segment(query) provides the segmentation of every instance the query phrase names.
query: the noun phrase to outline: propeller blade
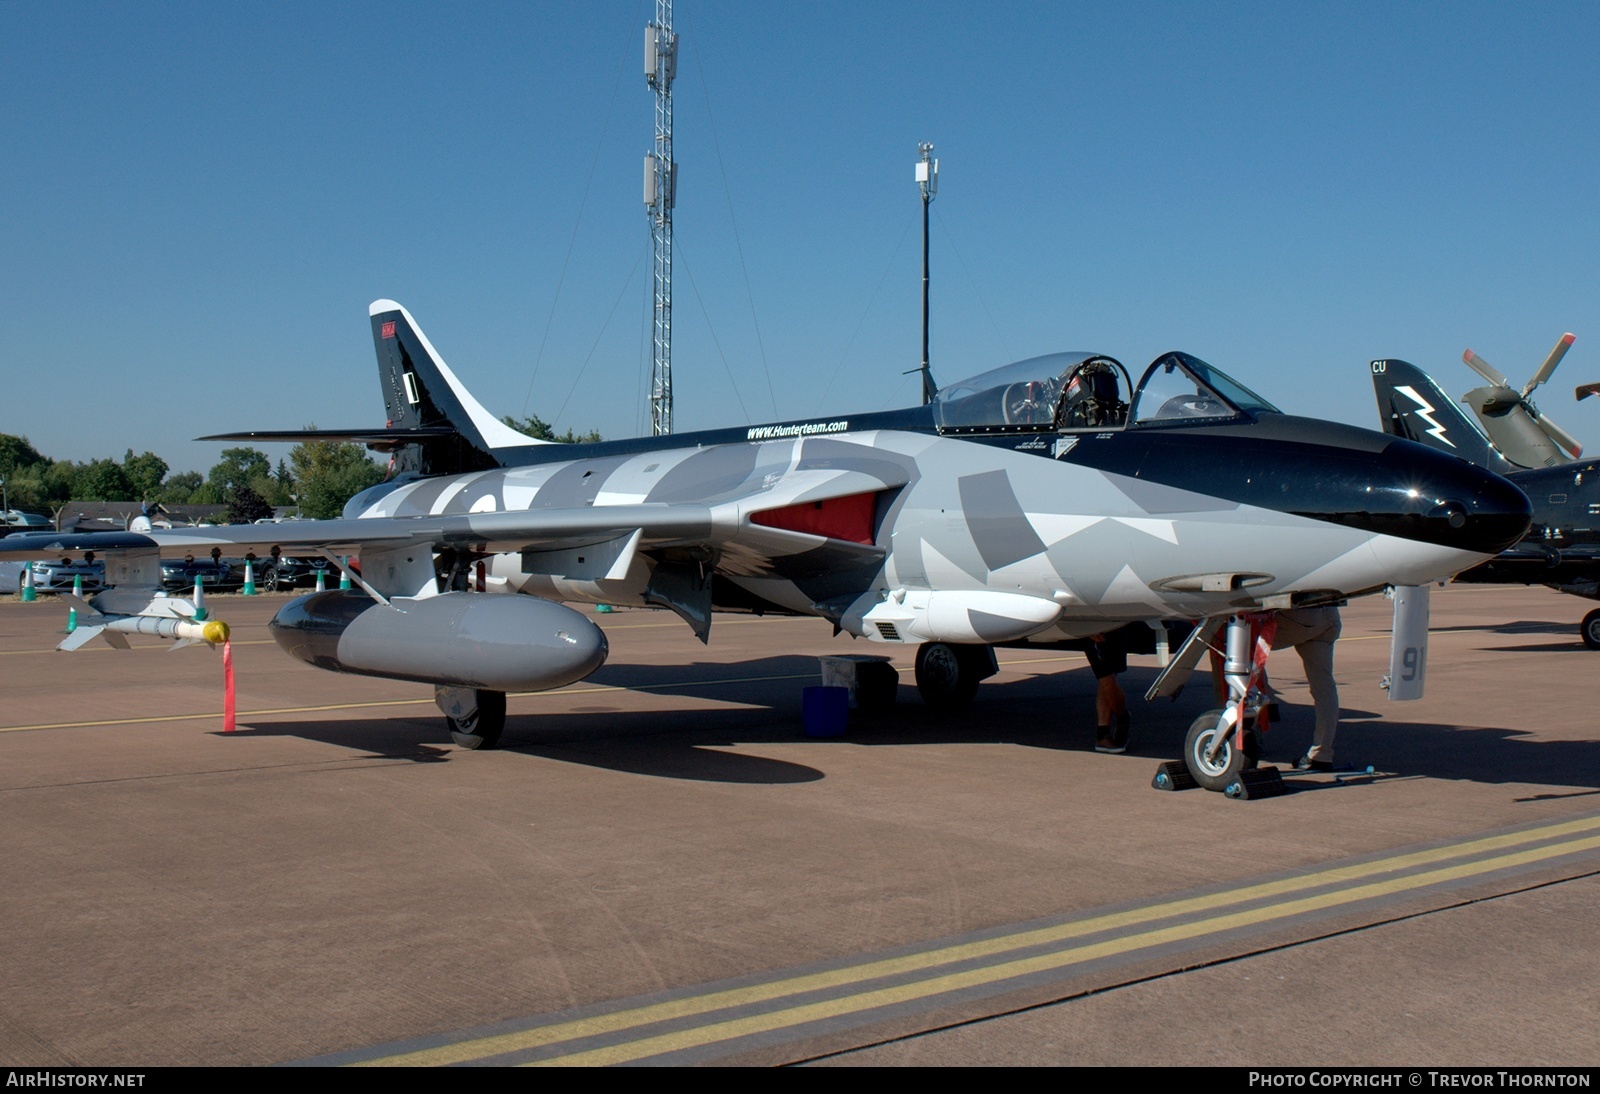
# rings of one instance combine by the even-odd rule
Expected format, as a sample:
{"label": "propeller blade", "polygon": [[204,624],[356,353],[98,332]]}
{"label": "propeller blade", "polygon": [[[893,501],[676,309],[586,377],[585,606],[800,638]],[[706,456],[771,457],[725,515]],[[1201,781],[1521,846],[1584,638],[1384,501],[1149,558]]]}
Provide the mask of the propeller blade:
{"label": "propeller blade", "polygon": [[1462,356],[1464,362],[1492,385],[1504,387],[1510,387],[1506,377],[1471,350],[1467,349]]}
{"label": "propeller blade", "polygon": [[1554,423],[1548,417],[1538,416],[1535,420],[1539,426],[1552,441],[1574,458],[1580,457],[1582,453],[1582,444]]}
{"label": "propeller blade", "polygon": [[1590,395],[1600,394],[1600,383],[1590,383],[1575,387],[1575,398],[1580,401],[1584,398]]}
{"label": "propeller blade", "polygon": [[1553,372],[1575,340],[1575,335],[1569,332],[1563,335],[1557,342],[1544,363],[1526,387],[1522,389],[1521,395],[1525,398],[1538,386],[1545,382]]}

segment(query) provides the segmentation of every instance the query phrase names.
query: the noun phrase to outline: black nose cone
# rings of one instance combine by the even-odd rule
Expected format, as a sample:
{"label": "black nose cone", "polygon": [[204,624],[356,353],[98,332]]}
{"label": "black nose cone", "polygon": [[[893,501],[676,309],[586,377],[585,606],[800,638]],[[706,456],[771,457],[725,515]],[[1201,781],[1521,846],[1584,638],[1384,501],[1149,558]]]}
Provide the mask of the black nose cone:
{"label": "black nose cone", "polygon": [[1402,538],[1448,546],[1487,555],[1497,554],[1518,542],[1528,531],[1532,509],[1526,496],[1511,482],[1464,460],[1406,440],[1395,439],[1372,458],[1361,473],[1344,474],[1338,467],[1327,467],[1315,491],[1296,509],[1302,514]]}

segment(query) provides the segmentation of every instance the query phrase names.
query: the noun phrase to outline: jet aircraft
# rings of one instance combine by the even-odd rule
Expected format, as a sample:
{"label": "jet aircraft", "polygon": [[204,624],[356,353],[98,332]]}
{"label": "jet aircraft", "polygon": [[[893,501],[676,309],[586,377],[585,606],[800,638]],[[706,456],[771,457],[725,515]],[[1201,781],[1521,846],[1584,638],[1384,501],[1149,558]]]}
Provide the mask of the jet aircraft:
{"label": "jet aircraft", "polygon": [[228,435],[259,440],[343,437],[393,452],[393,477],[353,498],[339,520],[49,538],[51,551],[92,549],[108,559],[110,591],[95,599],[105,617],[185,613],[154,591],[159,553],[248,549],[359,555],[359,587],[292,599],[271,623],[275,639],[291,655],[325,669],[433,684],[453,738],[466,747],[492,746],[503,731],[506,692],[554,689],[588,676],[607,656],[604,633],[568,602],[669,608],[707,641],[716,611],[811,615],[885,650],[916,647],[916,684],[930,703],[963,704],[996,668],[993,647],[1071,642],[1132,621],[1227,619],[1228,679],[1237,703],[1196,720],[1185,757],[1201,783],[1219,790],[1251,761],[1245,725],[1250,612],[1322,603],[1443,578],[1495,556],[1527,531],[1528,500],[1497,475],[1422,445],[1354,427],[1289,416],[1217,368],[1181,351],[1156,358],[1136,384],[1115,358],[1081,351],[1032,358],[945,386],[928,406],[590,444],[541,444],[508,429],[472,398],[401,305],[380,299],[369,310],[390,420],[383,429]]}
{"label": "jet aircraft", "polygon": [[[1398,360],[1380,360],[1370,363],[1382,426],[1389,434],[1414,440],[1496,471],[1523,490],[1531,501],[1532,523],[1528,536],[1495,558],[1456,575],[1455,581],[1474,583],[1538,584],[1592,600],[1600,599],[1600,459],[1591,458],[1535,468],[1522,468],[1509,461],[1478,426],[1466,416],[1432,378],[1414,365]],[[1590,649],[1600,649],[1600,608],[1587,613],[1578,627],[1584,642]]]}

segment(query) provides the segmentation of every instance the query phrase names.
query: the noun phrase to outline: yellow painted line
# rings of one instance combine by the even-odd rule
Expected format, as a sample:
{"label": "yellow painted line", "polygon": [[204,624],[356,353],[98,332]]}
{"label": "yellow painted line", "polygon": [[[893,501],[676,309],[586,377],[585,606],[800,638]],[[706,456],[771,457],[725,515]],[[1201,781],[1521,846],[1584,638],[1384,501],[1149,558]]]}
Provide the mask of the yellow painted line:
{"label": "yellow painted line", "polygon": [[[548,692],[509,692],[511,698],[539,695],[578,695],[614,692],[647,692],[661,690],[817,678],[817,673],[683,681],[628,687],[606,685],[577,688],[571,687]],[[0,727],[0,733],[72,728],[88,728],[118,725],[132,725],[221,718],[221,710],[211,712]],[[430,697],[405,700],[371,701],[279,708],[267,708],[236,712],[239,719],[262,716],[415,705],[433,705],[434,700]]]}
{"label": "yellow painted line", "polygon": [[1536,849],[1488,860],[1299,899],[1288,903],[1208,918],[1153,931],[845,997],[651,1037],[633,1042],[530,1063],[522,1066],[599,1066],[617,1064],[782,1028],[903,1003],[1140,950],[1412,890],[1589,849],[1600,847],[1600,835],[1565,845]]}
{"label": "yellow painted line", "polygon": [[[883,977],[913,973],[949,964],[1059,942],[1087,935],[1269,898],[1280,897],[1331,884],[1358,881],[1379,875],[1542,841],[1600,832],[1600,815],[1502,835],[1492,836],[1354,865],[1329,868],[1311,874],[1248,885],[1238,889],[1175,900],[1085,919],[858,965],[658,1003],[517,1032],[495,1035],[364,1062],[360,1066],[442,1065],[456,1063],[713,1012],[730,1007],[748,1006],[817,990],[835,989]],[[1551,854],[1571,853],[1573,844],[1557,845]],[[1589,835],[1581,846],[1600,845],[1600,835]],[[1481,872],[1510,864],[1495,858]]]}

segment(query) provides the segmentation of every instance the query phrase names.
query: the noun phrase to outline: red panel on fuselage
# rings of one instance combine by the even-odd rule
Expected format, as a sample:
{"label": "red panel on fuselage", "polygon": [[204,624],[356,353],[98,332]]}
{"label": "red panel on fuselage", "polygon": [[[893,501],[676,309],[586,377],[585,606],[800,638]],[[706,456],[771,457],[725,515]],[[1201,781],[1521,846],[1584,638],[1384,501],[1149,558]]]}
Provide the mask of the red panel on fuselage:
{"label": "red panel on fuselage", "polygon": [[873,543],[873,521],[877,492],[871,492],[788,506],[754,513],[750,519],[754,524],[869,545]]}

